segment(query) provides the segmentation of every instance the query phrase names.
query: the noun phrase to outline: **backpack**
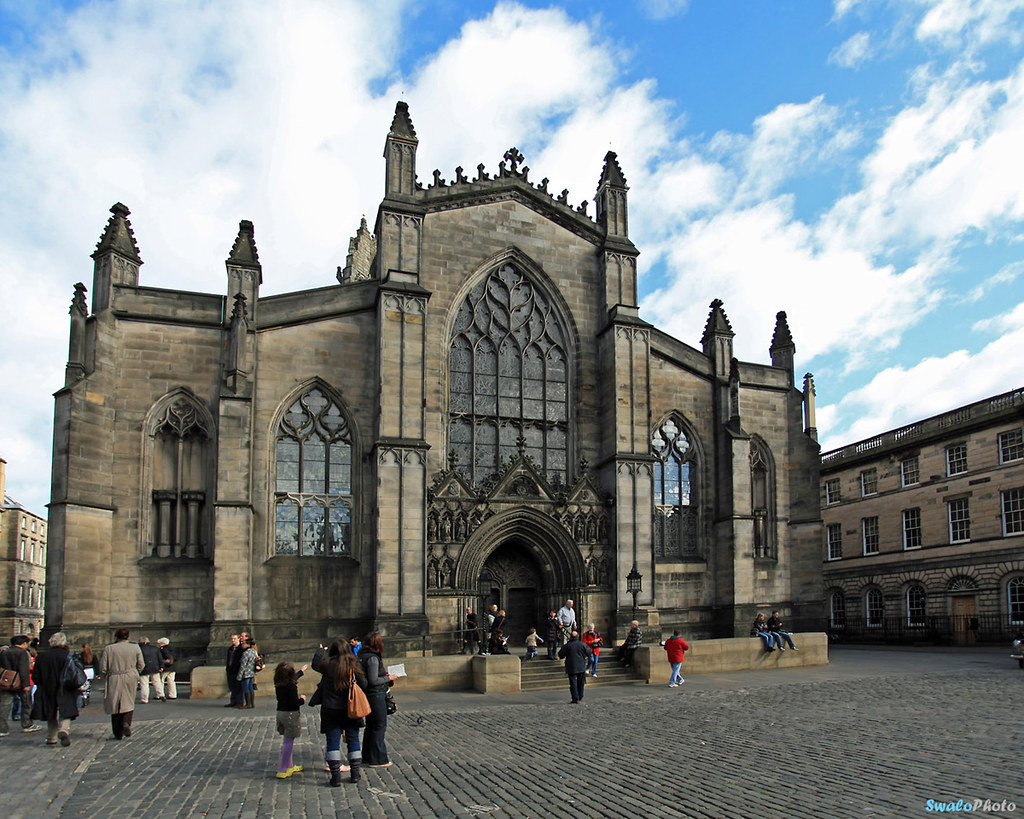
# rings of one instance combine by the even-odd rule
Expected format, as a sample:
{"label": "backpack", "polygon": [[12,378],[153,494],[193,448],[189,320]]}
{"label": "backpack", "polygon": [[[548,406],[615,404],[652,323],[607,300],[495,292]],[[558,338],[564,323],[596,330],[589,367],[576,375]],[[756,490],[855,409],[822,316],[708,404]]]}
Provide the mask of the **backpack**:
{"label": "backpack", "polygon": [[61,679],[62,686],[66,691],[73,692],[77,692],[87,685],[88,680],[83,669],[77,662],[71,652],[68,652],[68,656],[63,669]]}

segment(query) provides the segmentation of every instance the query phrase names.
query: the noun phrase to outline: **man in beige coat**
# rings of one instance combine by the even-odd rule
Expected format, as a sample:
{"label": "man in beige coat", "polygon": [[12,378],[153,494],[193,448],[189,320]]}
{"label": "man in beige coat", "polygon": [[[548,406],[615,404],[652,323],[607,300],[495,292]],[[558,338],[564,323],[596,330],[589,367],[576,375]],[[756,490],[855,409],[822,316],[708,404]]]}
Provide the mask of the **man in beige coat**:
{"label": "man in beige coat", "polygon": [[106,676],[104,707],[105,713],[110,714],[113,733],[116,740],[131,736],[131,726],[134,709],[136,691],[138,687],[141,673],[145,666],[143,656],[138,644],[128,642],[131,632],[126,628],[118,628],[114,634],[115,642],[105,647],[100,658],[97,668],[98,673]]}

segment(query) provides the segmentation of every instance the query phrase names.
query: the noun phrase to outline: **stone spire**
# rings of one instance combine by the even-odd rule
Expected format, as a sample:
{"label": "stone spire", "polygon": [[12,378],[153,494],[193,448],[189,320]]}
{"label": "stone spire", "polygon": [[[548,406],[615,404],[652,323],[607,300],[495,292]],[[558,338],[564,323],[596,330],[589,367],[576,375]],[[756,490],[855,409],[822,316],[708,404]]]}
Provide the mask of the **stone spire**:
{"label": "stone spire", "polygon": [[396,106],[395,112],[389,133],[386,141],[383,155],[386,160],[386,175],[385,198],[412,196],[416,189],[416,153],[418,141],[410,116],[407,103],[399,101]]}
{"label": "stone spire", "polygon": [[810,436],[813,440],[817,441],[817,436],[815,412],[815,397],[816,393],[812,374],[808,372],[804,375],[803,384],[803,396],[805,427],[805,433]]}
{"label": "stone spire", "polygon": [[375,238],[368,229],[365,214],[361,219],[360,224],[355,236],[350,239],[345,267],[337,270],[337,279],[341,283],[364,280],[374,278],[373,263],[376,257],[377,243]]}
{"label": "stone spire", "polygon": [[730,363],[733,357],[733,343],[734,333],[723,308],[723,302],[719,299],[714,299],[710,305],[710,311],[702,338],[703,352],[713,361],[715,375],[722,378],[727,378],[730,370]]}
{"label": "stone spire", "polygon": [[137,286],[139,267],[143,265],[128,216],[130,212],[126,206],[119,202],[110,207],[111,216],[92,256],[94,263],[93,294],[93,312],[98,313],[110,306],[113,287],[119,285]]}
{"label": "stone spire", "polygon": [[234,299],[237,294],[242,294],[245,298],[246,318],[250,324],[254,322],[259,287],[262,283],[262,270],[254,238],[254,227],[252,221],[242,220],[239,224],[239,230],[229,255],[225,263],[228,277],[227,297]]}
{"label": "stone spire", "polygon": [[116,252],[139,265],[143,263],[141,259],[136,241],[128,218],[130,211],[126,206],[119,202],[113,205],[110,209],[111,216],[92,256],[94,260],[106,252]]}
{"label": "stone spire", "polygon": [[607,235],[628,238],[627,186],[615,153],[609,150],[605,157],[596,197],[597,213],[597,221]]}
{"label": "stone spire", "polygon": [[86,287],[80,282],[75,284],[73,299],[69,310],[70,316],[69,353],[66,368],[65,385],[69,385],[87,375],[86,362],[86,321],[88,312],[85,295]]}
{"label": "stone spire", "polygon": [[781,368],[789,370],[791,382],[796,348],[789,328],[785,311],[779,311],[776,317],[776,323],[771,345],[769,350],[773,367]]}

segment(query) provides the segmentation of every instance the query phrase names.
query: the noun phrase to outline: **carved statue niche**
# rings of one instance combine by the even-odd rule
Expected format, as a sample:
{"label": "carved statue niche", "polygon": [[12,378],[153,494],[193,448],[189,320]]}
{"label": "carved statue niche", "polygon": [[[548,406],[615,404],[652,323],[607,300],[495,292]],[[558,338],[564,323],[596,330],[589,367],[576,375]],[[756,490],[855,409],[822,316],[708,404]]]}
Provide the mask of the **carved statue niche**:
{"label": "carved statue niche", "polygon": [[446,513],[443,518],[441,526],[442,534],[442,540],[445,542],[451,542],[453,531],[451,515],[450,513]]}
{"label": "carved statue niche", "polygon": [[432,512],[428,515],[427,526],[427,534],[428,542],[436,542],[438,533],[438,526],[436,513]]}
{"label": "carved statue niche", "polygon": [[586,523],[586,537],[587,541],[592,543],[597,540],[597,526],[593,515],[588,515]]}
{"label": "carved statue niche", "polygon": [[466,518],[464,514],[460,513],[457,517],[455,523],[455,540],[461,542],[466,539]]}
{"label": "carved statue niche", "polygon": [[440,584],[439,569],[439,565],[436,558],[432,558],[428,561],[427,578],[427,582],[428,588],[438,588]]}

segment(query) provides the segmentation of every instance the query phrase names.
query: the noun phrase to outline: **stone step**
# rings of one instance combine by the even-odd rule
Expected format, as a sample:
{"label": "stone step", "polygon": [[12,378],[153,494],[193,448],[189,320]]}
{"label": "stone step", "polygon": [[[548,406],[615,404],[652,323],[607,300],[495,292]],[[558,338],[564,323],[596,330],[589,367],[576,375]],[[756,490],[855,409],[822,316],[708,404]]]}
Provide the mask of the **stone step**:
{"label": "stone step", "polygon": [[[521,690],[548,690],[561,688],[567,686],[563,662],[537,659],[521,663]],[[634,685],[644,685],[644,681],[636,677],[632,670],[624,668],[617,664],[612,657],[608,663],[598,666],[598,677],[588,676],[586,682],[587,686]]]}

